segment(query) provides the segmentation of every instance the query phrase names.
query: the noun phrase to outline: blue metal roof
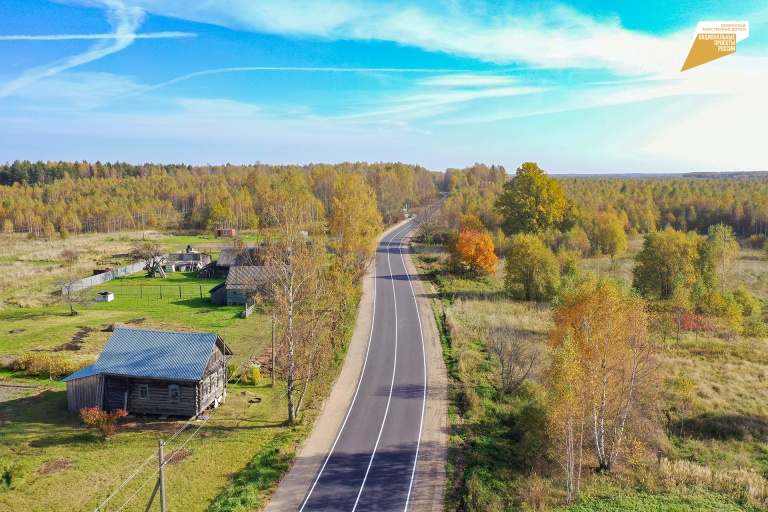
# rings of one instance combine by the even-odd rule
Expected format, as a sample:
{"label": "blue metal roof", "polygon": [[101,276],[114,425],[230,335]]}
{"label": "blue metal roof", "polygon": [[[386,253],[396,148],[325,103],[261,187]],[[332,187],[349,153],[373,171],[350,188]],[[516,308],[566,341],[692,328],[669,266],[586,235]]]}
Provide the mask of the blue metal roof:
{"label": "blue metal roof", "polygon": [[65,382],[76,379],[88,377],[99,374],[99,372],[93,369],[95,365],[91,365],[87,366],[67,377],[61,380],[60,382]]}
{"label": "blue metal roof", "polygon": [[95,373],[181,380],[199,381],[202,377],[219,335],[212,333],[176,332],[116,327],[93,368]]}

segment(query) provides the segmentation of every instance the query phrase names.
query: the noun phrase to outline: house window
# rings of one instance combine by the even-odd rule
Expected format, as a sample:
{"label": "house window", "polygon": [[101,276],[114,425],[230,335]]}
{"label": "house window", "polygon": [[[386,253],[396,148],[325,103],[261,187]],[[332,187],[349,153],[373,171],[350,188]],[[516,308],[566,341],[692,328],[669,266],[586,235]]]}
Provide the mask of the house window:
{"label": "house window", "polygon": [[215,374],[211,374],[209,378],[210,382],[210,386],[211,392],[215,391],[217,386],[215,378],[216,377]]}
{"label": "house window", "polygon": [[209,392],[208,385],[208,379],[204,379],[202,382],[202,394],[203,396],[207,396]]}
{"label": "house window", "polygon": [[180,402],[180,389],[179,385],[178,385],[172,384],[174,385],[169,385],[169,401],[172,402]]}
{"label": "house window", "polygon": [[149,398],[148,385],[146,384],[140,384],[139,387],[139,398],[142,400],[148,400]]}

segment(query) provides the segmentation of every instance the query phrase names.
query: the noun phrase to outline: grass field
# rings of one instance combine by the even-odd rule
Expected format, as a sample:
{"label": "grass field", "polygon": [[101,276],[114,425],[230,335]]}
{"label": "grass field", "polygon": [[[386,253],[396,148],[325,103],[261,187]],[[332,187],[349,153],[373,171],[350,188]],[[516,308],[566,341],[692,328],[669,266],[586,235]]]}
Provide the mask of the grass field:
{"label": "grass field", "polygon": [[[413,244],[416,264],[427,284],[443,339],[444,354],[451,378],[450,436],[447,500],[447,510],[490,511],[529,509],[556,509],[586,511],[629,510],[715,511],[764,510],[768,480],[768,403],[764,386],[768,373],[768,343],[764,339],[707,337],[684,333],[679,343],[669,339],[659,353],[665,379],[659,402],[662,421],[662,455],[672,461],[682,461],[683,466],[656,462],[655,455],[640,466],[627,465],[601,476],[588,469],[579,502],[571,507],[564,507],[564,487],[558,467],[540,451],[528,452],[530,446],[536,446],[545,424],[541,383],[544,359],[532,375],[531,383],[514,396],[498,393],[499,374],[497,364],[484,345],[483,326],[497,322],[523,329],[530,345],[543,349],[552,322],[550,305],[512,301],[503,290],[503,260],[497,264],[498,274],[470,280],[444,271],[442,247]],[[682,371],[695,382],[696,404],[687,416],[684,435],[679,435],[680,417],[671,384]],[[751,286],[767,268],[766,261],[753,259],[749,251],[743,251],[732,267],[733,284],[744,283],[759,297],[761,288]],[[632,251],[611,262],[609,258],[592,258],[581,262],[582,270],[631,280]],[[629,248],[639,250],[640,244],[633,240]]]}
{"label": "grass field", "polygon": [[[271,319],[257,309],[248,319],[241,318],[242,306],[213,306],[208,292],[223,279],[196,279],[196,273],[169,273],[167,279],[147,278],[142,272],[84,290],[75,317],[56,295],[61,275],[59,256],[63,247],[76,247],[94,258],[79,261],[81,275],[89,275],[91,267],[117,264],[112,255],[127,251],[138,232],[116,240],[104,235],[81,235],[65,241],[18,240],[0,251],[3,262],[23,271],[21,278],[13,272],[0,273],[0,368],[0,397],[0,510],[92,510],[156,449],[158,439],[171,437],[186,421],[139,417],[122,419],[116,433],[107,442],[81,426],[77,414],[66,410],[66,386],[44,376],[37,378],[13,372],[7,367],[18,355],[42,353],[82,366],[94,362],[110,335],[106,328],[117,321],[130,327],[219,333],[233,351],[235,364],[262,352],[270,342]],[[266,374],[259,387],[238,385],[230,391],[225,405],[216,410],[166,471],[169,510],[206,510],[216,501],[215,510],[231,510],[232,502],[246,502],[256,509],[263,505],[280,476],[288,468],[298,441],[307,433],[315,414],[313,397],[297,425],[287,428],[283,384],[273,389]],[[105,509],[115,510],[137,492],[125,510],[143,510],[154,483],[151,477],[157,463],[153,460]],[[163,236],[157,233],[146,233],[169,250],[178,250],[189,244],[215,255],[231,241],[191,236]],[[193,422],[166,447],[166,456],[181,445],[203,422]],[[93,302],[93,296],[102,289],[114,292],[115,300],[109,303]],[[250,402],[259,396],[261,403]]]}
{"label": "grass field", "polygon": [[[0,510],[52,511],[92,510],[115,489],[157,448],[157,439],[168,439],[186,422],[180,421],[158,421],[155,417],[124,419],[117,432],[107,442],[83,428],[75,413],[67,411],[64,385],[44,384],[44,391],[31,398],[12,400],[3,404],[0,432],[0,464],[5,476],[5,484],[0,484]],[[227,489],[232,478],[284,430],[285,413],[281,388],[273,389],[266,384],[260,387],[238,386],[230,390],[226,404],[213,412],[210,419],[179,453],[184,457],[166,468],[168,510],[205,511],[215,497]],[[115,510],[137,491],[137,495],[124,510],[143,510],[155,481],[152,475],[157,465],[154,459],[126,488],[113,498],[106,510]],[[193,422],[165,448],[166,456],[182,445],[203,422]],[[261,404],[249,403],[255,397],[262,398]],[[151,480],[142,490],[138,489],[147,479]]]}

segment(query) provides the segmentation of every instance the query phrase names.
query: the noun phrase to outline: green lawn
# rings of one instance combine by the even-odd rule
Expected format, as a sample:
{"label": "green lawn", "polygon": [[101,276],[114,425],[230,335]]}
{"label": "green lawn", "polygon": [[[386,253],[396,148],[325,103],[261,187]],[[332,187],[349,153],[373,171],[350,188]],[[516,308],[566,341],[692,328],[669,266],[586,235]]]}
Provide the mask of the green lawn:
{"label": "green lawn", "polygon": [[[269,327],[269,317],[257,311],[247,319],[240,318],[243,306],[215,306],[211,304],[209,290],[224,280],[218,279],[195,279],[195,272],[185,273],[169,273],[167,279],[145,277],[141,274],[120,278],[82,292],[85,302],[76,306],[79,314],[70,317],[68,306],[64,304],[39,308],[19,308],[0,312],[0,323],[4,326],[0,336],[0,355],[18,355],[38,350],[50,350],[68,343],[81,328],[90,328],[78,351],[61,351],[56,354],[80,363],[99,354],[110,334],[102,329],[116,321],[135,327],[205,331],[219,333],[235,353],[236,359],[249,352],[258,338],[262,338]],[[109,290],[115,294],[115,300],[108,303],[93,302],[92,297],[100,290]],[[24,330],[11,335],[11,330]],[[183,294],[179,299],[179,286]]]}
{"label": "green lawn", "polygon": [[[111,440],[103,441],[82,427],[76,413],[66,411],[66,385],[44,378],[29,378],[6,369],[0,372],[0,381],[13,384],[35,384],[37,389],[4,387],[18,392],[0,397],[0,496],[0,510],[91,510],[105,497],[155,449],[158,438],[168,438],[184,421],[160,422],[154,417],[126,419]],[[41,351],[81,364],[91,363],[97,357],[110,335],[104,328],[115,321],[132,327],[206,331],[220,333],[235,354],[235,363],[257,353],[268,343],[271,325],[269,317],[258,311],[246,319],[241,318],[242,306],[215,306],[210,303],[208,291],[223,279],[195,279],[195,273],[169,273],[167,279],[146,277],[142,274],[121,278],[82,292],[89,300],[77,306],[78,315],[70,317],[67,305],[0,311],[0,354],[12,356]],[[230,394],[226,404],[214,412],[210,420],[185,448],[193,451],[187,459],[169,467],[167,473],[168,505],[170,510],[203,510],[228,487],[234,477],[283,431],[286,416],[282,385],[255,388],[238,385]],[[114,510],[136,491],[156,465],[150,464],[147,471],[114,500]],[[142,510],[152,486],[148,484],[126,510]],[[91,298],[103,288],[112,291],[116,298],[111,303],[96,303]],[[59,349],[79,334],[82,340],[78,350]],[[188,429],[171,444],[169,449],[177,448],[192,431]],[[248,403],[255,395],[264,399],[258,404]],[[12,335],[9,330],[24,330]]]}
{"label": "green lawn", "polygon": [[[0,483],[0,510],[53,511],[92,510],[147,458],[157,448],[157,439],[167,439],[183,425],[184,421],[161,422],[151,417],[145,420],[140,417],[124,419],[115,435],[106,442],[81,426],[76,413],[67,411],[65,385],[54,384],[35,398],[5,402],[0,410],[5,423],[0,429],[0,472],[4,477]],[[228,487],[231,480],[253,458],[272,442],[276,435],[284,431],[285,409],[282,399],[283,388],[272,389],[268,384],[260,387],[238,386],[230,390],[226,404],[213,412],[210,419],[184,448],[191,451],[185,459],[166,468],[166,490],[168,510],[204,511],[212,500]],[[154,460],[133,481],[112,500],[106,510],[115,510],[133,494],[157,467]],[[125,510],[143,510],[154,483],[154,478],[136,496]],[[194,422],[166,447],[166,455],[182,445],[202,422]],[[262,397],[262,403],[250,403],[251,398]]]}

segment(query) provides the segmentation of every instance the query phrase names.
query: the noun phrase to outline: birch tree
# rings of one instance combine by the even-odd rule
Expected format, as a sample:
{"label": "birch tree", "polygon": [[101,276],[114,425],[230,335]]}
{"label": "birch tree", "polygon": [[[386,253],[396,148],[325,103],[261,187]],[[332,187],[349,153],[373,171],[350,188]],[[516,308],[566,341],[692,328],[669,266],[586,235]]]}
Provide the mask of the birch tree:
{"label": "birch tree", "polygon": [[567,340],[572,340],[579,371],[583,377],[580,385],[583,389],[581,400],[587,409],[588,425],[596,459],[601,470],[610,470],[619,458],[627,429],[635,421],[652,413],[652,397],[657,387],[655,348],[648,335],[647,316],[642,301],[623,286],[610,280],[587,280],[564,294],[562,301],[555,311],[555,327],[551,335],[553,345],[558,348]]}
{"label": "birch tree", "polygon": [[550,424],[553,436],[558,444],[556,460],[566,475],[566,504],[572,503],[579,491],[583,460],[584,437],[586,420],[586,409],[584,399],[584,377],[577,346],[571,338],[566,336],[558,346],[553,347],[549,374]]}
{"label": "birch tree", "polygon": [[278,188],[275,201],[269,211],[280,238],[267,243],[265,265],[270,267],[272,279],[271,311],[277,323],[281,328],[278,338],[281,363],[287,378],[288,421],[295,422],[311,384],[330,356],[330,344],[329,321],[330,315],[326,251],[325,242],[322,237],[322,204],[302,187],[287,182]]}

